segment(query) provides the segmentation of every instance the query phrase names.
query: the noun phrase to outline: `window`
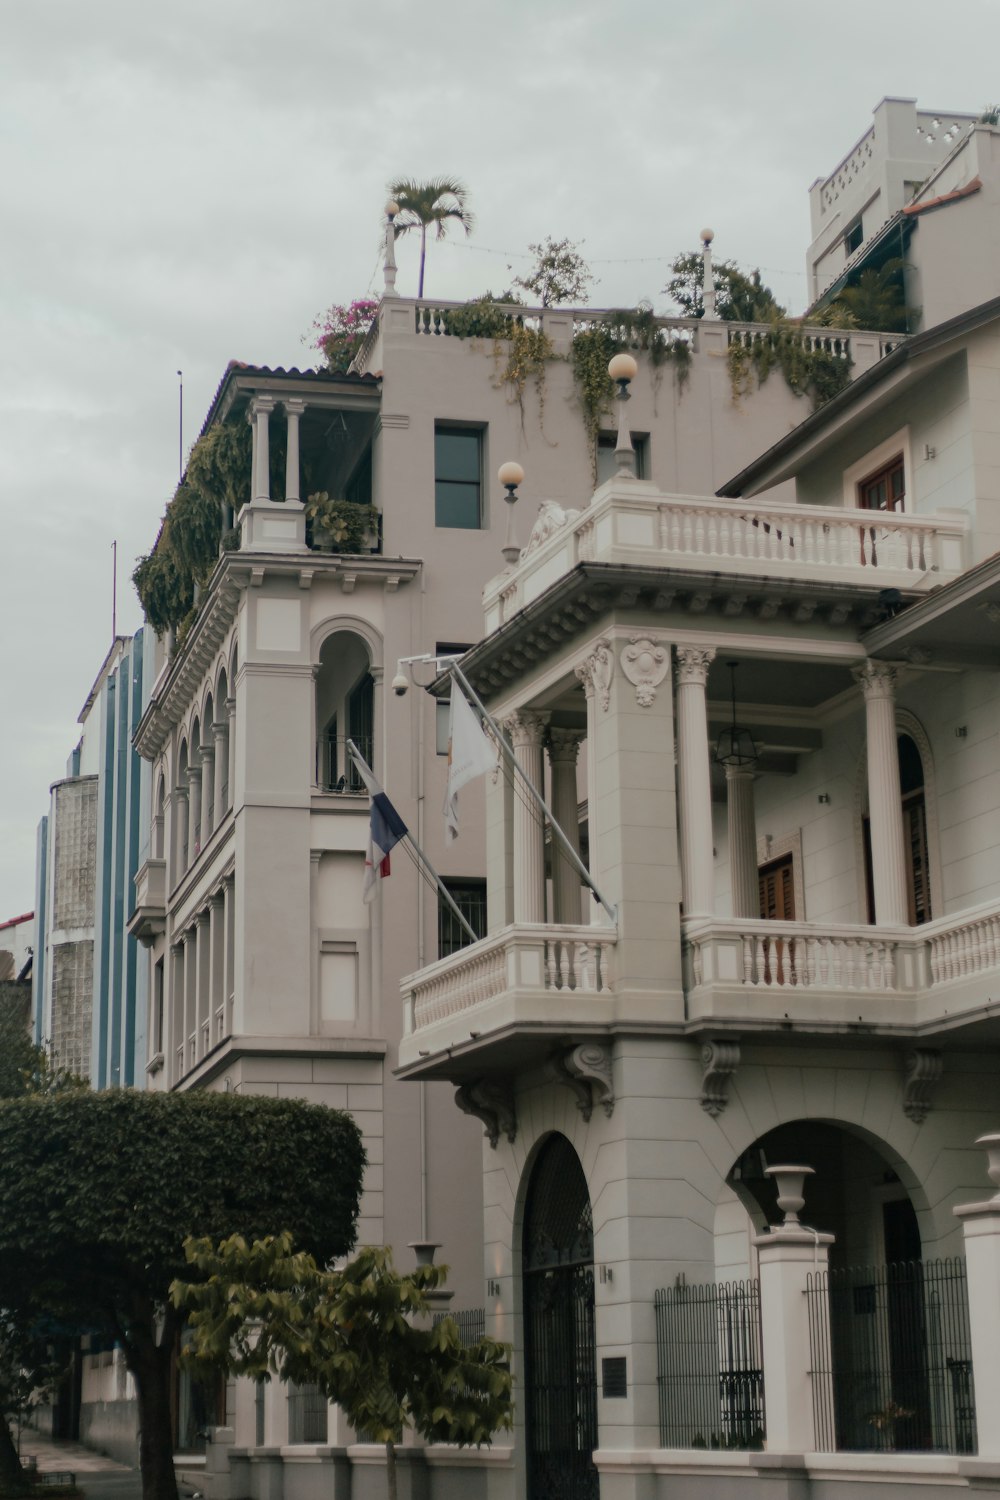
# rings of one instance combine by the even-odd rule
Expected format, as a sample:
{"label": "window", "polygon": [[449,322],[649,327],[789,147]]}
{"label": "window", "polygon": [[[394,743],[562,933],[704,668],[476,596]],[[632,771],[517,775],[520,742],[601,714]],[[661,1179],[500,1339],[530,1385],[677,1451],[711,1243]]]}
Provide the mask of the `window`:
{"label": "window", "polygon": [[795,908],[793,866],[793,857],[790,853],[759,868],[760,917],[765,920],[795,921]]}
{"label": "window", "polygon": [[898,454],[881,468],[858,483],[858,503],[861,508],[885,511],[902,511],[904,507],[905,489],[903,454]]}
{"label": "window", "polygon": [[[448,892],[479,939],[486,935],[486,883],[484,879],[446,881]],[[438,903],[438,957],[444,958],[470,944],[471,940],[458,921],[454,913],[439,892]]]}
{"label": "window", "polygon": [[164,962],[162,958],[154,965],[151,1003],[150,1048],[151,1056],[162,1056],[164,1048]]}
{"label": "window", "polygon": [[860,248],[863,242],[863,225],[860,217],[845,231],[844,242],[845,256],[849,257]]}
{"label": "window", "polygon": [[[369,671],[364,676],[350,694],[347,701],[348,736],[369,766],[374,765],[374,680]],[[363,791],[366,787],[352,758],[347,773],[347,786],[350,791]]]}
{"label": "window", "polygon": [[[613,477],[617,469],[615,454],[617,434],[603,433],[598,435],[597,454],[597,488]],[[648,477],[648,435],[632,433],[632,443],[636,459],[636,477],[642,479]]]}
{"label": "window", "polygon": [[345,499],[352,503],[368,505],[372,504],[373,486],[372,451],[370,446],[355,468],[345,488]]}
{"label": "window", "polygon": [[435,524],[439,527],[477,529],[482,528],[482,482],[483,434],[481,429],[435,426]]}

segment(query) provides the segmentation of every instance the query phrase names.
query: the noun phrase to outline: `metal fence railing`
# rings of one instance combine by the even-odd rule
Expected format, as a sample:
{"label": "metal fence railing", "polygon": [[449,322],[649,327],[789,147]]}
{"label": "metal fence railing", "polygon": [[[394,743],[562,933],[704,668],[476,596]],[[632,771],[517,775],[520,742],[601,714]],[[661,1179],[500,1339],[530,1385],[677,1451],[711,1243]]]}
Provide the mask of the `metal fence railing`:
{"label": "metal fence railing", "polygon": [[976,1453],[977,1446],[967,1287],[964,1259],[945,1259],[837,1269],[808,1277],[811,1371],[817,1447],[823,1451],[933,1451],[961,1454]]}
{"label": "metal fence railing", "polygon": [[755,1279],[739,1282],[682,1286],[655,1292],[660,1441],[667,1448],[761,1449],[765,1440],[765,1421],[759,1281]]}
{"label": "metal fence railing", "polygon": [[486,1337],[485,1308],[474,1308],[435,1314],[433,1321],[435,1326],[446,1317],[450,1317],[456,1322],[460,1336],[464,1344],[471,1345]]}

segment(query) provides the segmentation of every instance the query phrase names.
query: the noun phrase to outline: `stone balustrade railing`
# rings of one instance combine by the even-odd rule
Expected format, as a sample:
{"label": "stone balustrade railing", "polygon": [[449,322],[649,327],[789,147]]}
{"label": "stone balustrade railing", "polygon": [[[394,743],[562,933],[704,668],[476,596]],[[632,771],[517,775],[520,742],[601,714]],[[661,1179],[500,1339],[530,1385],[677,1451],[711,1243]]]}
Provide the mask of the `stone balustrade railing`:
{"label": "stone balustrade railing", "polygon": [[1000,906],[994,903],[913,928],[893,928],[766,921],[695,919],[685,923],[686,989],[736,985],[757,992],[795,989],[906,996],[927,992],[1000,970]]}
{"label": "stone balustrade railing", "polygon": [[404,1031],[408,1034],[472,1010],[512,989],[602,995],[611,988],[611,963],[617,936],[615,929],[585,926],[510,926],[443,959],[417,975],[403,979]]}
{"label": "stone balustrade railing", "polygon": [[[473,338],[475,304],[441,299],[391,299],[384,300],[353,362],[352,369],[361,375],[375,366],[383,332],[383,320],[387,307],[401,320],[397,326],[422,339]],[[597,325],[606,326],[613,322],[617,309],[528,307],[515,304],[496,304],[491,313],[507,316],[524,326],[549,333],[555,346],[564,351],[573,335]],[[748,347],[775,335],[772,324],[713,322],[706,325],[699,319],[663,316],[654,320],[661,337],[668,344],[687,342],[693,355],[699,353],[705,331]],[[862,330],[842,330],[804,326],[798,329],[809,350],[820,348],[851,361],[860,368],[868,366],[877,350],[879,356],[889,353],[901,340],[901,335],[885,335]],[[623,325],[623,336],[632,347],[641,348],[638,336]],[[481,336],[492,341],[492,333],[485,331]]]}
{"label": "stone balustrade railing", "polygon": [[578,511],[545,504],[515,571],[494,578],[484,592],[487,632],[493,631],[582,561],[659,564],[669,569],[757,576],[764,570],[771,579],[878,585],[924,591],[957,577],[964,567],[966,521],[953,513],[927,517],[829,507],[663,496],[634,481],[612,481],[597,492],[590,507]]}

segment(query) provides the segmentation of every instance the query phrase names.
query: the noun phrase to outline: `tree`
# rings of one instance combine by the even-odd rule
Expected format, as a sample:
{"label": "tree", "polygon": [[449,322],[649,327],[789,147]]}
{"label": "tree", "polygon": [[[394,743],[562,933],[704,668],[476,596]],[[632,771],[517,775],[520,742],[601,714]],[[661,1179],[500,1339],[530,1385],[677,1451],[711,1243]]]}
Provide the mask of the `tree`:
{"label": "tree", "polygon": [[190,1233],[219,1239],[236,1232],[258,1237],[284,1225],[323,1263],[348,1251],[354,1239],[364,1155],[358,1129],[347,1115],[297,1100],[195,1092],[176,1094],[81,1090],[0,1102],[0,1281],[4,1303],[22,1324],[46,1317],[117,1340],[136,1383],[140,1425],[140,1467],[145,1500],[176,1500],[170,1424],[170,1368],[181,1327],[180,1313],[169,1298],[170,1284],[187,1267],[182,1244]]}
{"label": "tree", "polygon": [[187,1309],[194,1342],[184,1356],[195,1369],[219,1369],[256,1378],[317,1384],[327,1399],[340,1403],[352,1425],[386,1445],[388,1495],[396,1500],[395,1445],[404,1426],[411,1426],[427,1440],[479,1446],[513,1424],[509,1347],[488,1338],[464,1346],[453,1318],[429,1325],[429,1294],[445,1280],[445,1267],[423,1266],[408,1274],[396,1273],[388,1248],[366,1248],[340,1270],[322,1270],[311,1255],[293,1251],[292,1237],[285,1233],[252,1243],[234,1236],[215,1247],[210,1239],[190,1240],[185,1249],[198,1278],[194,1283],[177,1282],[172,1290],[175,1306]]}
{"label": "tree", "polygon": [[314,345],[322,354],[330,371],[336,373],[346,372],[368,333],[379,304],[371,299],[356,299],[348,305],[333,305],[312,325],[315,334]]}
{"label": "tree", "polygon": [[34,1045],[28,1029],[28,1019],[30,1007],[30,986],[15,982],[0,982],[0,1099],[23,1096],[37,1086],[37,1081],[48,1072],[47,1060],[42,1050]]}
{"label": "tree", "polygon": [[903,278],[904,261],[894,256],[877,269],[865,268],[851,284],[843,288],[829,306],[834,309],[839,308],[849,316],[855,327],[868,330],[888,332],[905,332],[913,310],[905,305]]}
{"label": "tree", "polygon": [[[732,261],[713,262],[713,283],[716,294],[716,310],[719,317],[727,321],[772,322],[785,316],[785,308],[778,304],[771,290],[763,283],[758,269],[746,274]],[[703,256],[699,250],[677,256],[671,266],[672,276],[664,291],[669,295],[683,317],[700,318],[704,316],[703,289]]]}
{"label": "tree", "polygon": [[545,307],[569,302],[584,303],[593,278],[589,266],[580,253],[578,244],[566,239],[555,241],[549,235],[544,242],[529,244],[529,249],[536,257],[534,268],[525,276],[516,278],[515,283]]}
{"label": "tree", "polygon": [[432,225],[436,226],[436,239],[445,237],[449,221],[457,221],[468,236],[474,226],[474,216],[467,206],[468,189],[457,179],[440,178],[422,182],[402,178],[390,184],[388,190],[390,198],[398,204],[399,211],[394,220],[394,231],[397,238],[413,230],[420,230],[420,248],[418,298],[423,298],[427,228]]}

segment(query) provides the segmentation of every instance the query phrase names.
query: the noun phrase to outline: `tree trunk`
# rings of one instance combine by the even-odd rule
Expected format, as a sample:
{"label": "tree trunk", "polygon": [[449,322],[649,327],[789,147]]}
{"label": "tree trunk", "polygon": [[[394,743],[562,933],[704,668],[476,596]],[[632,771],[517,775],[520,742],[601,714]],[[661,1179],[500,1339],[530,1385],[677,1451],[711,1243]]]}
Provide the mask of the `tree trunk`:
{"label": "tree trunk", "polygon": [[28,1487],[27,1478],[21,1466],[16,1447],[7,1421],[0,1417],[0,1496],[20,1493]]}
{"label": "tree trunk", "polygon": [[150,1335],[138,1336],[133,1332],[128,1351],[128,1365],[135,1378],[139,1413],[139,1461],[143,1500],[179,1500],[173,1461],[173,1441],[170,1402],[170,1376],[172,1341],[164,1339],[159,1346]]}
{"label": "tree trunk", "polygon": [[391,1440],[386,1443],[387,1471],[387,1494],[388,1500],[398,1500],[397,1493],[397,1482],[395,1446]]}
{"label": "tree trunk", "polygon": [[[422,223],[421,228],[420,255],[418,285],[418,299],[422,299],[424,294],[424,277],[426,246],[426,225]],[[394,1495],[391,1500],[396,1500]]]}

